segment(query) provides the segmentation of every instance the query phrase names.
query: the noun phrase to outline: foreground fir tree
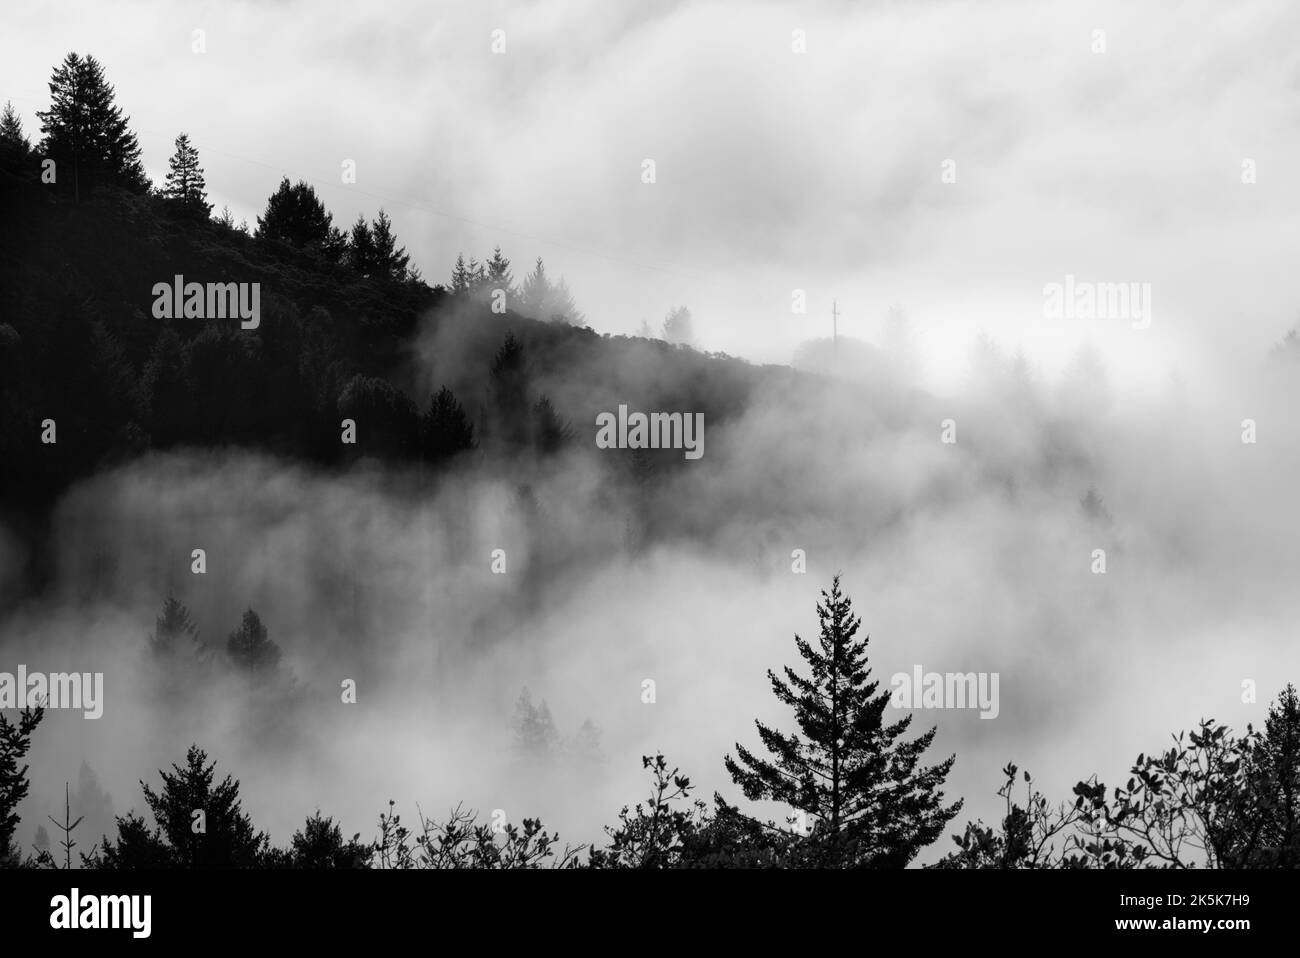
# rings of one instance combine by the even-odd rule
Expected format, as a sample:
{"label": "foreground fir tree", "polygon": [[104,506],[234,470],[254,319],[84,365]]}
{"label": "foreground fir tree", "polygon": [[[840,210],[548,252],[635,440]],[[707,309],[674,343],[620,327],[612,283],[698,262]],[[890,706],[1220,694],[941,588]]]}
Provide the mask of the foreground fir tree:
{"label": "foreground fir tree", "polygon": [[289,848],[272,850],[265,858],[265,867],[305,869],[368,869],[373,849],[370,844],[361,842],[359,832],[350,839],[345,839],[340,826],[331,817],[323,816],[318,809],[305,823],[304,827],[293,834]]}
{"label": "foreground fir tree", "polygon": [[30,748],[32,734],[43,718],[43,709],[39,707],[35,709],[25,708],[12,723],[0,712],[0,867],[16,867],[20,862],[20,852],[13,839],[14,833],[20,820],[16,810],[27,794],[30,786],[27,764],[19,765]]}
{"label": "foreground fir tree", "polygon": [[913,720],[910,713],[894,723],[887,721],[891,693],[870,679],[866,653],[868,639],[854,640],[862,620],[852,614],[851,600],[840,591],[838,575],[817,609],[822,631],[817,647],[796,635],[795,644],[811,672],[805,677],[786,666],[784,679],[769,670],[773,691],[780,701],[794,710],[801,734],[786,734],[756,721],[760,738],[771,759],[762,758],[737,744],[738,761],[727,755],[725,767],[750,800],[771,800],[789,806],[806,818],[816,863],[826,867],[903,867],[935,840],[960,809],[961,801],[945,807],[941,787],[956,757],[925,768],[918,761],[933,741],[935,728],[908,742],[901,739]]}
{"label": "foreground fir tree", "polygon": [[184,766],[173,764],[171,772],[159,771],[163,784],[158,792],[141,782],[145,799],[156,825],[151,829],[142,817],[132,812],[117,820],[118,834],[116,841],[104,838],[100,854],[82,857],[85,866],[111,869],[172,868],[206,869],[255,868],[267,865],[270,851],[268,835],[256,831],[250,818],[241,808],[238,782],[228,775],[219,784],[215,779],[215,761],[208,762],[206,753],[195,744],[189,748]]}
{"label": "foreground fir tree", "polygon": [[1300,867],[1300,698],[1294,685],[1289,683],[1269,709],[1264,732],[1253,752],[1251,782],[1258,795],[1260,851],[1254,863],[1260,867],[1293,868]]}

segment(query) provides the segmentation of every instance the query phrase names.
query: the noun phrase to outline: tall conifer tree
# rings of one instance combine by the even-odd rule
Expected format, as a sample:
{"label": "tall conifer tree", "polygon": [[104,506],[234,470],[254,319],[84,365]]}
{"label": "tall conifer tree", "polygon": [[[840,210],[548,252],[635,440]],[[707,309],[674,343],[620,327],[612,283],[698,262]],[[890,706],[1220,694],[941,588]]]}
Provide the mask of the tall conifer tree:
{"label": "tall conifer tree", "polygon": [[954,761],[953,756],[932,767],[917,767],[920,757],[933,741],[935,728],[908,742],[900,739],[913,720],[910,713],[897,722],[886,722],[891,692],[870,679],[866,653],[868,639],[854,640],[862,620],[852,614],[851,600],[840,591],[838,574],[816,608],[822,632],[817,647],[795,635],[795,645],[812,673],[806,677],[785,666],[784,679],[769,670],[768,675],[776,698],[794,710],[801,735],[784,733],[756,721],[760,739],[772,758],[764,759],[737,744],[738,762],[728,755],[724,765],[749,799],[777,801],[806,814],[818,863],[830,867],[902,867],[937,839],[963,803],[945,807],[940,789]]}

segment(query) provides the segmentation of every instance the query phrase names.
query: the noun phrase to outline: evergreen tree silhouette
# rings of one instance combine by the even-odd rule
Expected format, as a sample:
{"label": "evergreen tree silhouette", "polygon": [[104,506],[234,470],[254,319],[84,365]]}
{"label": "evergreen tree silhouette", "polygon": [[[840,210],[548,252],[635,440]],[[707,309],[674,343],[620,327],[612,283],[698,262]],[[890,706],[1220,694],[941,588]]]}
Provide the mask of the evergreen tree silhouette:
{"label": "evergreen tree silhouette", "polygon": [[776,698],[793,709],[802,735],[782,733],[756,721],[760,739],[773,759],[762,759],[737,743],[738,762],[729,755],[724,760],[728,771],[750,800],[774,800],[806,814],[823,865],[834,867],[903,867],[939,837],[945,825],[959,812],[962,802],[944,808],[940,789],[956,757],[951,757],[932,767],[918,767],[918,760],[934,739],[935,728],[908,742],[900,738],[911,724],[912,714],[890,724],[885,719],[891,695],[871,679],[866,660],[867,639],[854,640],[861,620],[853,615],[851,600],[841,593],[838,574],[816,608],[822,631],[817,647],[796,635],[794,644],[811,671],[806,677],[786,666],[784,679],[767,671]]}
{"label": "evergreen tree silhouette", "polygon": [[51,103],[49,110],[37,112],[43,135],[40,153],[56,162],[56,187],[71,190],[78,199],[102,184],[112,184],[139,193],[147,192],[149,184],[141,159],[141,151],[136,137],[115,101],[114,87],[106,81],[102,65],[93,57],[69,53],[53,73],[49,84]]}
{"label": "evergreen tree silhouette", "polygon": [[257,228],[254,234],[259,239],[279,240],[293,246],[317,253],[327,262],[339,262],[346,249],[346,236],[332,225],[332,217],[317,196],[313,186],[302,180],[292,185],[286,176],[269,199],[263,215],[257,218]]}
{"label": "evergreen tree silhouette", "polygon": [[372,223],[371,232],[375,269],[376,274],[383,279],[394,282],[400,282],[408,277],[409,256],[404,247],[398,247],[392,229],[391,221],[385,211],[381,209],[377,219]]}
{"label": "evergreen tree silhouette", "polygon": [[282,653],[278,645],[268,637],[267,629],[257,614],[250,607],[243,615],[240,627],[232,632],[227,639],[227,655],[238,670],[255,677],[265,678],[274,674],[278,669]]}
{"label": "evergreen tree silhouette", "polygon": [[199,163],[198,151],[190,142],[187,134],[182,133],[175,139],[175,152],[169,161],[169,170],[163,190],[163,195],[187,211],[206,217],[210,214],[212,207],[207,201],[206,187],[203,171]]}
{"label": "evergreen tree silhouette", "polygon": [[451,289],[452,293],[461,292],[467,292],[470,287],[472,277],[468,266],[465,261],[463,252],[457,258],[451,277]]}
{"label": "evergreen tree silhouette", "polygon": [[19,851],[12,840],[20,819],[15,810],[28,794],[30,782],[27,776],[29,766],[19,764],[30,749],[32,734],[44,716],[43,707],[22,709],[15,722],[11,722],[4,714],[0,712],[0,867],[18,865]]}
{"label": "evergreen tree silhouette", "polygon": [[489,289],[500,289],[504,291],[508,304],[513,304],[516,297],[516,292],[510,262],[503,254],[500,246],[496,246],[492,256],[486,264],[486,282]]}
{"label": "evergreen tree silhouette", "polygon": [[551,300],[551,285],[542,258],[538,257],[533,271],[525,276],[520,289],[520,312],[535,318],[544,319]]}
{"label": "evergreen tree silhouette", "polygon": [[373,846],[360,842],[359,832],[349,840],[344,839],[340,826],[317,810],[293,836],[288,849],[270,853],[267,863],[272,866],[305,869],[368,869]]}
{"label": "evergreen tree silhouette", "polygon": [[1264,825],[1260,843],[1268,850],[1266,865],[1285,869],[1300,867],[1300,699],[1293,684],[1289,683],[1269,709],[1263,734],[1254,751],[1252,781],[1259,794],[1264,812]]}
{"label": "evergreen tree silhouette", "polygon": [[530,427],[527,384],[528,373],[524,349],[512,333],[508,333],[502,345],[496,353],[490,370],[492,397],[494,401],[497,423],[494,433],[508,443],[514,445],[523,445],[527,440]]}
{"label": "evergreen tree silhouette", "polygon": [[267,834],[256,831],[249,816],[241,810],[238,782],[228,775],[218,784],[215,779],[216,761],[208,762],[206,753],[195,744],[188,749],[184,767],[173,763],[171,772],[158,770],[163,784],[158,792],[141,781],[144,797],[156,824],[152,831],[141,817],[132,813],[118,819],[118,841],[104,840],[104,852],[86,863],[103,868],[132,868],[173,867],[193,869],[255,868],[264,864],[270,848]]}
{"label": "evergreen tree silhouette", "polygon": [[421,450],[424,458],[431,461],[440,461],[474,447],[473,428],[463,408],[450,389],[444,386],[431,399],[421,423]]}
{"label": "evergreen tree silhouette", "polygon": [[359,214],[350,231],[349,244],[345,260],[355,273],[363,277],[368,277],[374,272],[376,265],[375,243],[370,228],[363,214]]}
{"label": "evergreen tree silhouette", "polygon": [[156,618],[155,629],[148,637],[149,653],[158,660],[171,661],[182,654],[203,648],[198,630],[187,607],[170,593],[164,600],[162,614]]}
{"label": "evergreen tree silhouette", "polygon": [[0,168],[16,173],[22,171],[29,166],[32,155],[31,145],[23,130],[22,122],[11,102],[6,102],[3,112],[0,116]]}
{"label": "evergreen tree silhouette", "polygon": [[550,455],[560,450],[575,436],[571,425],[562,421],[548,397],[544,395],[533,405],[533,436],[534,448],[543,455]]}

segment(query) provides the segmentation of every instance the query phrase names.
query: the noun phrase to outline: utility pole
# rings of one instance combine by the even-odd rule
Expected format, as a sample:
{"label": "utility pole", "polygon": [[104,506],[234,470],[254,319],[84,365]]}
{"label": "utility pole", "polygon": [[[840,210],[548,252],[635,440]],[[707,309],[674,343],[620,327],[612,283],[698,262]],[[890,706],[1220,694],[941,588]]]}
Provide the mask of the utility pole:
{"label": "utility pole", "polygon": [[833,350],[837,352],[837,325],[838,313],[836,301],[833,299],[832,308],[833,332],[832,338],[833,346]]}

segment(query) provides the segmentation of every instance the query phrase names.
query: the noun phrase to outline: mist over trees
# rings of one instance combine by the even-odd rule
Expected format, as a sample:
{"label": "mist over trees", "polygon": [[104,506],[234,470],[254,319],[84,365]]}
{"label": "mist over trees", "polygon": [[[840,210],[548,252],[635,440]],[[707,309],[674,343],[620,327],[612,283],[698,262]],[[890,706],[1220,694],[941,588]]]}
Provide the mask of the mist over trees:
{"label": "mist over trees", "polygon": [[[816,645],[796,636],[795,645],[810,672],[767,672],[776,699],[793,710],[803,738],[756,723],[769,760],[736,746],[739,759],[723,758],[730,776],[748,799],[773,801],[788,811],[784,825],[755,818],[715,794],[712,806],[695,796],[691,779],[660,754],[641,758],[650,779],[649,797],[621,809],[601,845],[564,845],[535,818],[484,823],[462,804],[443,818],[419,816],[416,830],[404,825],[393,801],[380,815],[374,841],[346,838],[339,823],[315,809],[282,849],[243,812],[239,783],[195,744],[181,762],[158,772],[159,786],[140,782],[147,816],[132,810],[112,819],[112,829],[79,854],[80,867],[108,869],[173,868],[638,868],[903,867],[938,839],[963,803],[944,804],[941,787],[956,757],[922,768],[917,762],[932,743],[935,729],[904,741],[912,714],[890,724],[882,719],[891,697],[869,678],[865,638],[855,638],[861,622],[835,576],[816,607],[821,632]],[[958,847],[932,868],[1292,868],[1300,851],[1300,698],[1289,684],[1270,707],[1264,730],[1235,735],[1222,724],[1207,719],[1163,753],[1137,756],[1127,785],[1110,790],[1093,775],[1074,786],[1074,800],[1053,804],[1014,763],[1003,768],[1005,815],[996,829],[973,821],[951,839]],[[44,713],[24,710],[16,724],[0,715],[0,833],[4,866],[62,868],[43,826],[28,852],[14,838],[20,820],[14,811],[29,787],[26,756]],[[530,761],[597,760],[599,733],[588,719],[566,745],[548,708],[522,689],[511,722],[517,755]],[[69,844],[87,809],[99,825],[112,804],[84,763],[63,839]],[[146,647],[151,655],[172,655],[174,639],[195,636],[187,610],[169,598]],[[250,610],[230,646],[237,669],[248,660],[247,648],[266,648],[264,629]]]}
{"label": "mist over trees", "polygon": [[[1098,353],[1082,350],[1057,383],[989,337],[975,338],[960,390],[936,395],[917,389],[910,327],[894,312],[877,345],[843,336],[805,341],[789,369],[696,351],[693,315],[681,305],[634,338],[593,332],[566,282],[537,258],[525,273],[496,245],[488,258],[458,256],[446,285],[426,284],[385,208],[336,220],[310,182],[275,181],[255,231],[237,227],[228,208],[213,218],[198,149],[178,135],[165,186],[150,191],[135,138],[99,63],[72,53],[56,70],[35,149],[11,106],[0,117],[0,190],[6,208],[0,262],[0,598],[39,601],[95,624],[103,611],[140,622],[133,639],[156,716],[177,717],[219,702],[235,719],[212,739],[226,749],[297,744],[314,688],[299,681],[311,655],[376,675],[435,658],[439,694],[456,691],[462,665],[545,639],[542,620],[580,651],[581,628],[601,631],[605,643],[636,642],[620,605],[598,622],[569,622],[566,601],[589,583],[625,603],[675,557],[709,591],[777,583],[797,543],[825,563],[864,540],[906,553],[910,528],[941,541],[954,528],[979,543],[978,562],[957,554],[945,574],[1004,561],[1029,583],[1035,562],[1082,592],[1059,570],[1104,544],[1112,557],[1212,553],[1177,514],[1170,546],[1160,520],[1186,506],[1168,483],[1148,497],[1089,433],[1115,409],[1109,374]],[[928,759],[936,729],[907,739],[912,713],[891,721],[889,696],[866,670],[866,640],[836,577],[818,608],[819,638],[795,643],[803,665],[768,672],[773,695],[794,722],[758,722],[757,741],[718,758],[734,788],[701,800],[692,776],[657,750],[640,758],[649,789],[612,817],[595,846],[568,847],[536,817],[506,827],[467,807],[404,821],[391,803],[366,835],[336,818],[333,794],[312,795],[282,848],[242,808],[238,782],[196,745],[167,772],[114,801],[87,763],[68,788],[83,863],[98,867],[444,868],[905,867],[944,845],[943,868],[1296,867],[1300,720],[1293,686],[1283,690],[1259,733],[1207,720],[1155,755],[1140,754],[1121,788],[1085,777],[1068,796],[1048,796],[1013,763],[1002,769],[1001,818],[946,836],[967,804],[945,798],[961,758]],[[560,771],[583,789],[596,766],[627,766],[621,718],[572,698],[559,677],[527,678],[537,691],[499,709],[504,767]],[[60,865],[58,832],[17,812],[30,793],[29,762],[64,782],[42,745],[39,709],[0,723],[0,856],[9,864]],[[710,472],[692,471],[677,448],[594,449],[592,417],[620,406],[701,413],[707,422]],[[249,331],[216,319],[154,318],[151,288],[174,277],[262,285],[262,325]],[[219,511],[238,498],[220,584],[205,593],[163,573],[199,539],[226,539]],[[1081,638],[1038,595],[1020,603],[1028,624],[1066,646]],[[1019,521],[1059,552],[1006,547]],[[1280,376],[1297,350],[1294,330],[1269,355]],[[940,446],[939,425],[951,416],[961,443]],[[500,545],[510,564],[496,580],[487,557]],[[1099,585],[1086,599],[1106,611],[1116,599]],[[671,645],[682,623],[668,620],[653,639]],[[204,802],[206,832],[194,832],[194,801]],[[39,181],[44,157],[56,160],[57,180]],[[750,806],[777,803],[776,823]],[[419,550],[388,548],[421,534]],[[521,676],[500,680],[510,696]]]}

